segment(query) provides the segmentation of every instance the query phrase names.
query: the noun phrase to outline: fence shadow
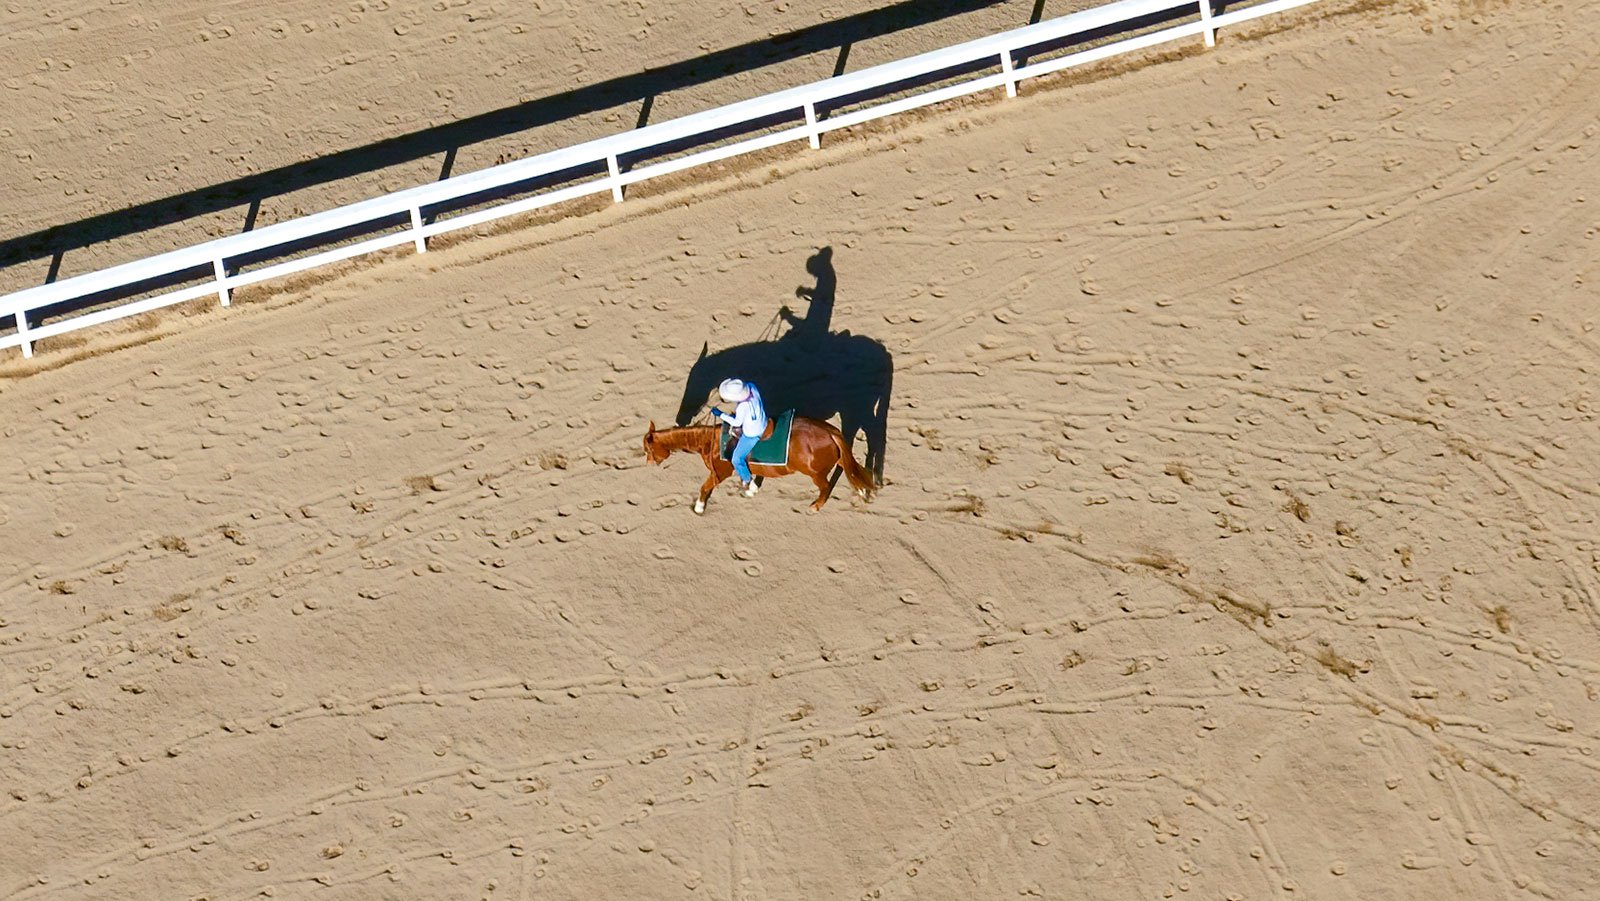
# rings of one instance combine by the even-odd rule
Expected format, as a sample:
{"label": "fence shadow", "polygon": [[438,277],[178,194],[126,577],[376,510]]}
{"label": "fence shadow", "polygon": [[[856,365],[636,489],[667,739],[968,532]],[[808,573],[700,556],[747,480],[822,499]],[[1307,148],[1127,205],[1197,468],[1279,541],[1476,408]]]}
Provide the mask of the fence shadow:
{"label": "fence shadow", "polygon": [[638,125],[645,125],[655,96],[824,51],[839,51],[835,75],[842,71],[852,44],[997,5],[1008,0],[901,0],[878,9],[824,22],[781,35],[724,49],[666,66],[608,80],[449,123],[159,199],[0,240],[0,268],[38,259],[51,258],[50,282],[60,272],[62,255],[72,250],[239,207],[249,207],[243,222],[248,231],[263,200],[434,156],[443,156],[441,178],[449,175],[458,150],[524,131],[633,102],[642,102]]}
{"label": "fence shadow", "polygon": [[786,305],[779,310],[770,328],[781,332],[778,338],[741,344],[712,353],[704,345],[686,380],[676,419],[677,425],[686,425],[702,411],[722,380],[729,377],[753,380],[761,390],[771,416],[793,407],[798,414],[825,420],[838,414],[847,442],[864,435],[866,442],[865,467],[882,481],[887,438],[887,419],[893,384],[893,358],[885,346],[870,337],[830,328],[837,289],[832,247],[822,247],[806,261],[806,271],[815,284],[798,286],[795,297],[809,302],[805,316],[799,316]]}

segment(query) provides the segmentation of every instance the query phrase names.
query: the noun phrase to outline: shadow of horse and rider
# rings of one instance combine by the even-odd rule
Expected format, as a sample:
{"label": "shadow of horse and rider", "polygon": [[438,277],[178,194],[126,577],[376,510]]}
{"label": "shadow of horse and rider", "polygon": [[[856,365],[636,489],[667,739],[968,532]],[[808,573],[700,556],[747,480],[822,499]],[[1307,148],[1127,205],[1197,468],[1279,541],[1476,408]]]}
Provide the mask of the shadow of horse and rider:
{"label": "shadow of horse and rider", "polygon": [[760,389],[770,415],[792,408],[798,416],[826,420],[836,415],[848,446],[859,436],[865,439],[864,467],[880,484],[883,478],[888,414],[893,382],[893,358],[880,342],[865,336],[830,329],[837,289],[832,247],[823,247],[807,260],[806,270],[815,284],[796,288],[796,297],[809,303],[804,317],[784,305],[766,330],[777,335],[713,352],[704,345],[686,380],[676,420],[683,427],[699,415],[722,380],[731,377],[753,381]]}

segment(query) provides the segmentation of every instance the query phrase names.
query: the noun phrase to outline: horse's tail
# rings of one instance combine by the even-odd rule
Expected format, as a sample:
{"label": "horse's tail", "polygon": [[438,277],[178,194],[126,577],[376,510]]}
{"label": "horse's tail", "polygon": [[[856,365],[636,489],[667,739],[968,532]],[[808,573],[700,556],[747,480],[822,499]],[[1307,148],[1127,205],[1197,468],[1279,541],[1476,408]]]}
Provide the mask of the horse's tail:
{"label": "horse's tail", "polygon": [[831,433],[831,437],[840,454],[839,463],[851,487],[864,497],[868,497],[877,487],[871,475],[857,463],[842,433],[835,428]]}

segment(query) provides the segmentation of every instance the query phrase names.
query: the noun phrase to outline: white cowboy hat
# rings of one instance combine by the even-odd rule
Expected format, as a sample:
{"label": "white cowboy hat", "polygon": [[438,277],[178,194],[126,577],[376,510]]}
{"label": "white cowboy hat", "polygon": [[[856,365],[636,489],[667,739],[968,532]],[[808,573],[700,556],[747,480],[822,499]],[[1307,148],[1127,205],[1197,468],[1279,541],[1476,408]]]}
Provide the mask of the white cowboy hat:
{"label": "white cowboy hat", "polygon": [[719,395],[723,401],[731,403],[742,402],[750,397],[750,391],[744,382],[738,379],[729,378],[723,381],[719,387]]}

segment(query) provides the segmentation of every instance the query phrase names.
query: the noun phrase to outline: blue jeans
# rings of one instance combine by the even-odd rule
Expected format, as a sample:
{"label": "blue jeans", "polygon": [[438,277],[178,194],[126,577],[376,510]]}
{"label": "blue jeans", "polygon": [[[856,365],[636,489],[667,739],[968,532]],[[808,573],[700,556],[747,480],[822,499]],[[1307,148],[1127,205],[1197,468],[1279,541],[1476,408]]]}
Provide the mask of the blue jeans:
{"label": "blue jeans", "polygon": [[743,483],[748,484],[754,480],[748,465],[748,458],[751,452],[760,439],[756,436],[740,436],[731,455],[732,462],[736,473]]}

